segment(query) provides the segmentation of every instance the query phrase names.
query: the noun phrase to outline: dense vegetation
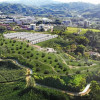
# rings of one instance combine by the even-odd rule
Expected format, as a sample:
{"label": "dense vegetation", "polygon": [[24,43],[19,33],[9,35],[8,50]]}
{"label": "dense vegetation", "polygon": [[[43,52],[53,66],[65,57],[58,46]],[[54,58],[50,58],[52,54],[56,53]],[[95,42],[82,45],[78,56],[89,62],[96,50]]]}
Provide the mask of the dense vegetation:
{"label": "dense vegetation", "polygon": [[[100,13],[99,6],[98,6],[91,4],[78,2],[74,3],[76,2],[72,3],[57,4],[45,5],[40,7],[36,7],[36,5],[34,6],[29,6],[31,7],[24,5],[19,4],[15,4],[1,3],[0,5],[0,9],[3,13],[8,14],[17,14],[32,15],[45,16],[49,16],[53,15],[55,17],[70,17],[74,16],[72,15],[77,16],[77,14],[78,13],[78,14],[82,14],[83,12],[83,16],[86,17],[95,17],[99,18],[100,16],[99,11]],[[77,13],[75,13],[74,11],[78,12]]]}
{"label": "dense vegetation", "polygon": [[27,89],[26,85],[25,80],[20,80],[20,81],[8,84],[3,83],[5,84],[0,83],[0,100],[63,100],[61,99],[65,100],[69,100],[69,97],[67,96],[68,95],[61,92],[54,90],[46,88],[38,87],[40,86],[34,87],[28,87]]}
{"label": "dense vegetation", "polygon": [[[67,100],[70,98],[70,100],[77,100],[82,97],[75,97],[75,98],[66,96],[63,92],[60,96],[60,92],[57,89],[65,90],[65,91],[69,90],[70,91],[77,92],[82,91],[85,86],[93,80],[98,81],[100,81],[100,67],[99,69],[100,64],[99,59],[92,59],[95,57],[91,57],[88,52],[91,50],[91,51],[95,52],[99,52],[99,48],[100,30],[90,29],[91,30],[85,29],[75,28],[67,27],[69,28],[57,26],[51,34],[58,34],[58,38],[39,43],[38,45],[42,46],[43,47],[49,47],[53,48],[58,52],[56,53],[48,53],[40,50],[36,48],[31,45],[29,45],[29,42],[25,41],[24,42],[15,40],[16,39],[5,39],[1,33],[0,38],[0,57],[4,59],[8,58],[9,59],[14,59],[18,60],[18,62],[32,69],[33,73],[32,78],[34,78],[36,82],[40,86],[33,87],[29,87],[25,88],[25,81],[23,80],[25,73],[22,68],[18,66],[13,64],[9,61],[1,61],[0,64],[0,81],[1,83],[5,83],[4,86],[5,86],[4,91],[7,88],[9,92],[13,92],[8,97],[8,100],[18,99],[20,100],[24,100],[29,99],[27,100],[32,100],[33,98],[37,100],[41,99],[42,100]],[[86,100],[91,100],[92,96],[96,92],[90,92],[90,94],[86,96],[85,95],[83,100],[88,99]],[[15,83],[9,85],[4,82],[13,82]],[[1,84],[0,83],[1,87],[0,91],[3,91],[3,85]],[[5,96],[0,95],[3,99],[1,100],[5,100]],[[21,81],[18,83],[14,82],[16,81]],[[52,88],[57,88],[55,89],[57,90],[53,90]],[[97,91],[95,95],[98,95]],[[13,99],[11,99],[11,96],[13,96]],[[21,87],[22,83],[24,85]],[[10,86],[11,90],[9,90]],[[46,89],[42,88],[46,87]],[[48,86],[49,88],[48,90],[47,88]],[[17,83],[17,88],[16,86]]]}
{"label": "dense vegetation", "polygon": [[19,80],[25,78],[25,70],[22,68],[21,68],[9,61],[0,61],[0,83],[11,82]]}

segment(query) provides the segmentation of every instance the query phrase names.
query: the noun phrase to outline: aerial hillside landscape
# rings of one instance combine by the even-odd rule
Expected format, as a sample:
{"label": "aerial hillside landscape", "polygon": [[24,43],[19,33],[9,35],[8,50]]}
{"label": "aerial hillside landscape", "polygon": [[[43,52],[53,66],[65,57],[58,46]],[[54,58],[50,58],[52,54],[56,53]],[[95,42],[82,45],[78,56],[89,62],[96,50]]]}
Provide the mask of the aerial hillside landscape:
{"label": "aerial hillside landscape", "polygon": [[99,97],[100,91],[100,28],[99,1],[96,5],[94,2],[86,3],[88,2],[78,2],[77,0],[74,2],[61,2],[58,0],[51,0],[47,2],[45,1],[38,1],[40,0],[34,1],[34,0],[28,3],[28,1],[23,2],[19,0],[11,1],[2,0],[0,3],[0,100],[100,100],[100,95]]}

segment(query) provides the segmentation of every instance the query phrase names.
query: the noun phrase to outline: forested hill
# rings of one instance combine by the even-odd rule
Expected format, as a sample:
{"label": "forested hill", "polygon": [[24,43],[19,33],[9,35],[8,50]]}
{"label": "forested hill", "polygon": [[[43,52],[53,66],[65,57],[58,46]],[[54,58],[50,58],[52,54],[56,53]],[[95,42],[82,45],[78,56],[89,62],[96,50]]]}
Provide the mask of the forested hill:
{"label": "forested hill", "polygon": [[87,3],[75,2],[71,3],[65,3],[55,4],[45,5],[40,7],[34,6],[28,6],[20,4],[3,3],[0,4],[0,11],[1,11],[6,14],[17,14],[32,15],[47,16],[48,16],[52,15],[56,17],[56,16],[61,17],[70,17],[76,14],[83,15],[85,17],[98,17],[99,19],[100,15],[100,5],[95,5]]}
{"label": "forested hill", "polygon": [[39,8],[34,6],[30,7],[25,5],[17,4],[3,3],[1,3],[0,6],[0,11],[4,13],[5,14],[21,14],[28,15],[32,15],[38,11],[39,9]]}
{"label": "forested hill", "polygon": [[100,18],[100,4],[92,8],[88,9],[83,12],[83,16],[85,17],[89,17],[94,18],[92,17]]}

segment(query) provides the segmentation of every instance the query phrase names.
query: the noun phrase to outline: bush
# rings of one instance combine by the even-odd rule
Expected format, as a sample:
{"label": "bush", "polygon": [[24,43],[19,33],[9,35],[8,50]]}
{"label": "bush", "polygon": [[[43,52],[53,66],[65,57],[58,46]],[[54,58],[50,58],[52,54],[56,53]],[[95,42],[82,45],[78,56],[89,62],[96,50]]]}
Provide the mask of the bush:
{"label": "bush", "polygon": [[22,52],[18,51],[18,55],[19,54]]}
{"label": "bush", "polygon": [[47,60],[44,60],[44,62],[47,62]]}
{"label": "bush", "polygon": [[40,70],[39,66],[37,69],[36,67],[36,72],[39,72]]}
{"label": "bush", "polygon": [[76,74],[80,74],[82,72],[80,71],[76,71]]}
{"label": "bush", "polygon": [[16,46],[16,50],[19,50],[18,46],[17,48]]}
{"label": "bush", "polygon": [[30,51],[27,51],[27,53],[30,53]]}
{"label": "bush", "polygon": [[29,47],[28,43],[26,47]]}
{"label": "bush", "polygon": [[37,64],[36,62],[36,66],[39,66],[38,62]]}
{"label": "bush", "polygon": [[49,59],[51,59],[50,55],[48,58]]}
{"label": "bush", "polygon": [[39,55],[39,53],[35,54],[38,55]]}
{"label": "bush", "polygon": [[33,54],[31,54],[30,57],[33,57]]}
{"label": "bush", "polygon": [[14,50],[14,48],[11,48],[11,50]]}
{"label": "bush", "polygon": [[13,42],[11,41],[10,39],[9,43]]}
{"label": "bush", "polygon": [[11,45],[14,46],[14,44]]}
{"label": "bush", "polygon": [[67,71],[67,68],[64,68],[63,71]]}
{"label": "bush", "polygon": [[81,63],[79,63],[78,66],[81,66]]}
{"label": "bush", "polygon": [[52,64],[52,61],[50,61],[50,64]]}
{"label": "bush", "polygon": [[56,65],[53,67],[56,68]]}
{"label": "bush", "polygon": [[5,44],[8,44],[6,41]]}
{"label": "bush", "polygon": [[57,72],[60,72],[60,70],[57,70]]}
{"label": "bush", "polygon": [[42,58],[45,57],[45,53],[42,53]]}
{"label": "bush", "polygon": [[45,69],[44,74],[49,74],[49,72],[50,71],[46,70]]}
{"label": "bush", "polygon": [[21,53],[24,54],[25,54],[25,52]]}
{"label": "bush", "polygon": [[34,50],[34,48],[31,48],[31,50]]}
{"label": "bush", "polygon": [[26,57],[29,58],[29,56]]}
{"label": "bush", "polygon": [[4,43],[1,43],[1,47],[3,44]]}
{"label": "bush", "polygon": [[37,59],[38,59],[38,57],[34,58]]}
{"label": "bush", "polygon": [[22,46],[20,46],[20,49],[22,49]]}
{"label": "bush", "polygon": [[12,53],[15,53],[15,51],[12,51]]}
{"label": "bush", "polygon": [[26,48],[23,49],[26,50]]}
{"label": "bush", "polygon": [[58,62],[58,59],[55,59],[55,62]]}
{"label": "bush", "polygon": [[23,45],[23,42],[21,42],[21,45]]}

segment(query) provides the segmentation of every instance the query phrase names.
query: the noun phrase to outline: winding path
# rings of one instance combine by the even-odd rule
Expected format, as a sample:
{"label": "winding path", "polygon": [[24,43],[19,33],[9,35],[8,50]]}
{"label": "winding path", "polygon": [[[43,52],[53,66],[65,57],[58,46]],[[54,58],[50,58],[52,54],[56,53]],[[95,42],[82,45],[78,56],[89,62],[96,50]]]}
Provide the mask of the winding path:
{"label": "winding path", "polygon": [[[74,92],[66,91],[59,89],[47,86],[36,83],[37,87],[38,86],[44,87],[52,89],[66,93],[73,96],[82,96],[88,94],[90,91],[90,85],[92,84],[88,84],[82,92]],[[29,73],[28,72],[27,78],[31,79],[31,76],[33,73],[32,69],[31,69],[26,66],[20,64],[17,60],[13,59],[0,59],[0,61],[2,61],[6,60],[11,61],[15,64],[22,67],[27,69]]]}

